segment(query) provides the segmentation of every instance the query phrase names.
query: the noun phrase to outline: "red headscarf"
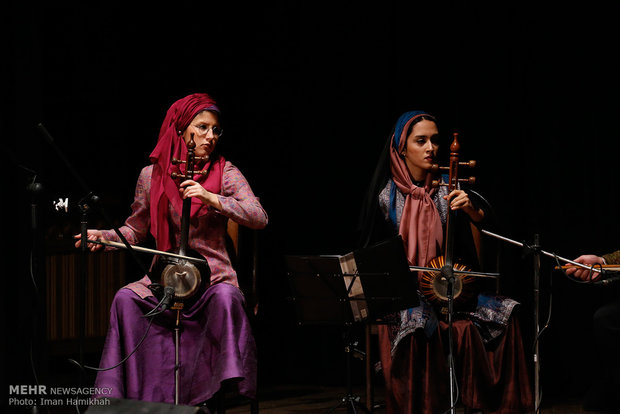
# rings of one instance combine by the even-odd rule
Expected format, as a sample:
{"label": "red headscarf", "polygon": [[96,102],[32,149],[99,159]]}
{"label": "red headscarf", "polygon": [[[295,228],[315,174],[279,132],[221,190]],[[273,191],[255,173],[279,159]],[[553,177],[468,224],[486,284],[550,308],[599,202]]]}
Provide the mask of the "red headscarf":
{"label": "red headscarf", "polygon": [[436,207],[431,197],[435,190],[430,185],[433,176],[427,172],[424,187],[418,187],[413,183],[411,175],[404,159],[400,155],[407,144],[407,132],[410,124],[425,113],[410,112],[403,115],[399,121],[399,126],[392,137],[392,144],[390,148],[390,164],[393,180],[397,187],[405,196],[405,202],[399,228],[399,234],[404,242],[407,256],[411,265],[418,266],[426,266],[428,261],[439,254],[443,240],[443,231],[440,217]]}
{"label": "red headscarf", "polygon": [[[169,109],[161,127],[157,144],[150,156],[150,160],[154,164],[151,182],[150,203],[151,232],[155,238],[158,250],[167,251],[171,248],[168,218],[169,203],[177,213],[181,215],[183,201],[179,192],[179,181],[171,178],[171,172],[184,173],[185,165],[173,165],[171,161],[172,157],[184,160],[187,154],[187,148],[181,135],[198,113],[206,110],[220,112],[215,102],[209,95],[202,93],[196,93],[185,97],[175,102]],[[208,176],[196,175],[192,179],[198,182],[207,190],[213,193],[219,194],[221,190],[221,184],[225,160],[220,156],[213,160],[209,159],[201,169],[210,169]],[[191,199],[191,217],[201,216],[208,212],[208,207],[195,197]]]}

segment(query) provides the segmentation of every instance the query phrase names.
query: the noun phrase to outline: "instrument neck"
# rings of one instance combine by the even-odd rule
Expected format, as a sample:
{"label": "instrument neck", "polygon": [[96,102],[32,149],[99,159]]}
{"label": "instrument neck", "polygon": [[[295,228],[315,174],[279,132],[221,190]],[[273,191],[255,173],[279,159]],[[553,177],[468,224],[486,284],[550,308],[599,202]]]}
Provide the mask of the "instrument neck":
{"label": "instrument neck", "polygon": [[445,239],[444,255],[445,259],[445,264],[448,266],[452,266],[454,261],[453,259],[454,251],[454,224],[456,217],[456,212],[452,210],[448,207],[448,212],[446,224]]}
{"label": "instrument neck", "polygon": [[189,218],[191,211],[191,198],[186,198],[183,202],[181,224],[181,231],[180,240],[179,255],[186,255],[187,248],[188,244],[189,234]]}
{"label": "instrument neck", "polygon": [[[186,255],[189,237],[189,220],[191,212],[191,197],[190,197],[183,200],[180,241],[179,254],[182,255]],[[193,178],[193,171],[195,167],[195,146],[194,135],[192,132],[190,141],[187,146],[188,151],[187,154],[185,175],[184,179],[189,180]]]}
{"label": "instrument neck", "polygon": [[[448,210],[445,234],[445,249],[444,253],[446,266],[452,267],[453,263],[454,237],[454,225],[456,214],[456,212],[450,208],[451,199],[448,199]],[[458,134],[455,132],[453,142],[450,148],[451,152],[450,157],[449,173],[448,194],[457,189],[458,189],[458,177],[459,155],[458,153],[460,145],[458,143]]]}

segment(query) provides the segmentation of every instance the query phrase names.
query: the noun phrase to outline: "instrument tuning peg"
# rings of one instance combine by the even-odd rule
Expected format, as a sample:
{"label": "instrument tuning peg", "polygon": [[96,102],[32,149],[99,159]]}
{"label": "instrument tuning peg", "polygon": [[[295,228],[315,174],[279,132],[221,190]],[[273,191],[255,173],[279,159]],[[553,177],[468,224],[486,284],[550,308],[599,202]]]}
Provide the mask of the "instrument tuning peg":
{"label": "instrument tuning peg", "polygon": [[458,179],[459,182],[466,182],[470,185],[474,185],[476,181],[476,178],[473,176],[468,177],[470,178]]}
{"label": "instrument tuning peg", "polygon": [[459,165],[474,168],[476,166],[476,162],[475,160],[471,160],[467,162],[459,162]]}

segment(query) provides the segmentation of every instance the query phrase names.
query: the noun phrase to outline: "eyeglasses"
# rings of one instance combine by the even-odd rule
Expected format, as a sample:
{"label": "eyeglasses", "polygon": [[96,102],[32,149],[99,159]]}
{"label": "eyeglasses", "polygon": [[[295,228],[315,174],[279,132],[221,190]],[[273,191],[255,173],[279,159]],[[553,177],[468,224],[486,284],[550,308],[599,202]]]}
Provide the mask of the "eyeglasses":
{"label": "eyeglasses", "polygon": [[198,135],[202,136],[206,136],[210,130],[211,131],[212,131],[213,136],[217,138],[221,137],[223,133],[223,129],[217,126],[214,126],[210,127],[204,124],[199,124],[197,125],[192,125],[194,128],[198,130]]}

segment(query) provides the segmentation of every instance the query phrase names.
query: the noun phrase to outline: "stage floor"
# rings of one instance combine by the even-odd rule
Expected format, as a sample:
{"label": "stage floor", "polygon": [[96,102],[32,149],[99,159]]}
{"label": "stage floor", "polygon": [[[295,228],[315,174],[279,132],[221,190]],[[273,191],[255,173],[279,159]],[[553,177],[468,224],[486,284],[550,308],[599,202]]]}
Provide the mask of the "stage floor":
{"label": "stage floor", "polygon": [[[335,387],[292,385],[288,386],[280,385],[267,387],[259,391],[259,414],[282,414],[309,413],[326,414],[333,407],[340,405],[333,413],[346,413],[346,405],[340,403],[347,394],[345,387]],[[594,412],[583,410],[580,398],[573,401],[543,401],[542,414],[594,414]],[[249,413],[249,405],[229,405],[239,403],[231,400],[227,405],[226,414],[236,414]],[[382,390],[376,390],[375,399],[375,408],[372,414],[382,414],[386,412],[380,405],[383,400]],[[365,389],[357,386],[353,391],[354,395],[361,397],[360,402],[365,403]],[[456,411],[459,414],[464,414],[464,409],[459,406]],[[360,414],[364,413],[363,409],[356,411]]]}

